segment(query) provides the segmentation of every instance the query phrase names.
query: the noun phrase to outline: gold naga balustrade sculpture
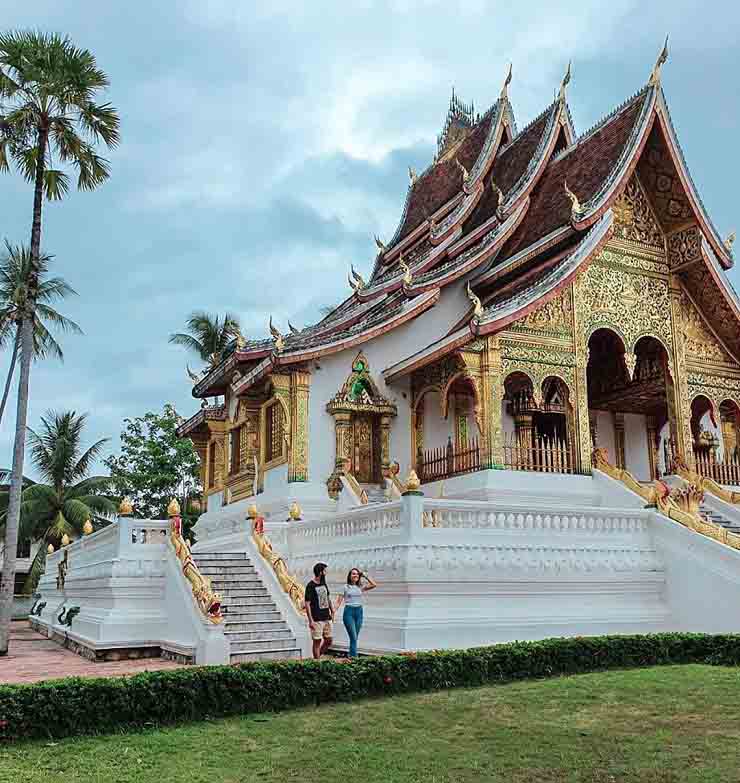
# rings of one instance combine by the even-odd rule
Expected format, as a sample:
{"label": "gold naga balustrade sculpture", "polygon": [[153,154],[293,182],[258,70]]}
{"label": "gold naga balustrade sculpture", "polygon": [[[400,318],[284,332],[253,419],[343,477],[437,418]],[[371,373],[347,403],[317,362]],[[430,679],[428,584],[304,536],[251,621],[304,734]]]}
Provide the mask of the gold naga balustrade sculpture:
{"label": "gold naga balustrade sculpture", "polygon": [[285,560],[273,550],[271,543],[264,533],[264,518],[259,515],[256,505],[251,505],[248,509],[247,514],[252,526],[252,536],[259,553],[272,568],[282,588],[293,604],[297,612],[305,613],[304,600],[305,591],[303,587],[294,576],[289,573]]}
{"label": "gold naga balustrade sculpture", "polygon": [[193,596],[201,611],[212,624],[219,624],[223,622],[223,617],[221,605],[222,600],[220,595],[213,590],[210,579],[202,575],[194,561],[187,543],[182,536],[182,526],[179,503],[173,498],[167,508],[168,516],[170,520],[170,538],[177,557],[181,564],[183,574],[190,584]]}
{"label": "gold naga balustrade sculpture", "polygon": [[[592,458],[593,467],[620,482],[644,499],[648,505],[655,506],[660,513],[690,529],[736,550],[740,550],[740,535],[733,533],[703,517],[700,511],[700,505],[704,496],[703,484],[685,478],[686,486],[672,489],[662,481],[656,481],[654,486],[647,486],[641,483],[627,471],[615,467],[608,462],[606,449],[600,448],[594,450]],[[686,469],[689,475],[692,473]]]}

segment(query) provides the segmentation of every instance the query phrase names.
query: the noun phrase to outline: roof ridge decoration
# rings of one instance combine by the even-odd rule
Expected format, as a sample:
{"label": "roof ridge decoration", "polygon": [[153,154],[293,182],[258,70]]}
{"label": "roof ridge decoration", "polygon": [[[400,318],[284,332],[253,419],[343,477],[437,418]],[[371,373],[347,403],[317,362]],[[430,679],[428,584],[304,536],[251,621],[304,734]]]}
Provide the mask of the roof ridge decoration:
{"label": "roof ridge decoration", "polygon": [[292,335],[296,335],[300,334],[300,330],[294,327],[291,323],[289,319],[288,319],[287,323],[290,331]]}
{"label": "roof ridge decoration", "polygon": [[504,81],[500,94],[500,101],[508,101],[508,88],[512,81],[513,71],[513,63],[510,63],[507,75]]}
{"label": "roof ridge decoration", "polygon": [[730,255],[733,255],[733,246],[736,239],[736,232],[732,231],[727,237],[724,241],[724,246]]}
{"label": "roof ridge decoration", "polygon": [[408,171],[410,183],[410,186],[412,189],[418,180],[418,175],[413,167],[409,166]]}
{"label": "roof ridge decoration", "polygon": [[466,287],[466,295],[473,305],[473,310],[472,319],[478,321],[480,320],[484,313],[484,309],[480,299],[473,291],[470,284],[468,280]]}
{"label": "roof ridge decoration", "polygon": [[403,274],[402,281],[402,287],[404,291],[412,285],[412,281],[413,277],[410,269],[403,258],[403,254],[399,252],[398,265]]}
{"label": "roof ridge decoration", "polygon": [[567,70],[561,82],[558,95],[558,102],[564,103],[566,99],[566,86],[570,83],[571,79],[571,71],[572,61],[569,61],[568,65]]}
{"label": "roof ridge decoration", "polygon": [[566,180],[563,181],[565,193],[571,202],[571,218],[573,222],[577,222],[579,218],[583,215],[584,209],[576,194],[571,191],[568,186]]}
{"label": "roof ridge decoration", "polygon": [[453,86],[449,107],[442,131],[437,138],[437,154],[435,158],[435,162],[441,157],[446,149],[452,141],[451,134],[454,125],[457,123],[461,126],[472,128],[476,123],[474,103],[466,104],[460,100],[456,94]]}
{"label": "roof ridge decoration", "polygon": [[365,288],[366,286],[365,280],[363,278],[354,268],[353,264],[351,264],[351,279],[348,274],[348,281],[350,286],[355,293]]}
{"label": "roof ridge decoration", "polygon": [[661,83],[661,70],[663,65],[668,59],[668,43],[669,37],[667,33],[662,49],[651,72],[648,85],[652,87],[659,88]]}
{"label": "roof ridge decoration", "polygon": [[275,350],[279,353],[283,351],[285,346],[284,336],[281,333],[273,324],[272,316],[270,314],[269,323],[269,330],[274,342]]}

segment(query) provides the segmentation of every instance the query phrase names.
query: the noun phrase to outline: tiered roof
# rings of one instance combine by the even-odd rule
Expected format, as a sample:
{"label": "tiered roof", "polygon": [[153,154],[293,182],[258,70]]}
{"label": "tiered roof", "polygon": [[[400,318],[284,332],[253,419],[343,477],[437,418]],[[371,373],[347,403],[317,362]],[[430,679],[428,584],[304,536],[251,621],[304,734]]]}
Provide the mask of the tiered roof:
{"label": "tiered roof", "polygon": [[[566,74],[558,98],[521,132],[517,132],[507,89],[510,75],[494,105],[480,117],[454,97],[435,160],[419,177],[410,171],[411,181],[399,226],[387,246],[381,244],[369,282],[354,274],[353,294],[318,324],[270,340],[250,341],[195,385],[194,396],[212,396],[230,383],[237,393],[277,366],[295,363],[360,344],[417,316],[437,303],[441,288],[466,275],[486,307],[481,317],[473,317],[472,307],[454,331],[414,357],[408,357],[386,371],[388,380],[470,340],[473,335],[495,332],[558,293],[607,240],[612,230],[611,206],[635,170],[647,144],[660,145],[661,154],[650,154],[654,165],[644,176],[660,176],[660,167],[673,166],[682,194],[682,220],[688,212],[705,236],[704,258],[714,277],[732,265],[731,253],[712,225],[697,194],[677,142],[660,84],[660,67],[666,56],[663,52],[648,85],[577,139],[565,95]],[[734,294],[726,281],[718,283],[730,311],[740,313]]]}

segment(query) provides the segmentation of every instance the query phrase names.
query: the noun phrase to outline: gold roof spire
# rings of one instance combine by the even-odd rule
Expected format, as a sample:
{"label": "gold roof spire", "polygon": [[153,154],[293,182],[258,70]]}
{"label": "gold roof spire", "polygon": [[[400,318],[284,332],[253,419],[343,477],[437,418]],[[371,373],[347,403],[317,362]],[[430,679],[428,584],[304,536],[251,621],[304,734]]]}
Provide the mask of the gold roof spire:
{"label": "gold roof spire", "polygon": [[513,64],[510,63],[507,75],[503,84],[500,95],[500,99],[508,99],[508,88],[512,80],[513,68]]}
{"label": "gold roof spire", "polygon": [[668,42],[669,38],[667,34],[666,36],[663,47],[652,70],[649,81],[649,86],[659,87],[661,82],[661,71],[663,64],[667,61],[669,52],[668,49]]}
{"label": "gold roof spire", "polygon": [[564,102],[566,97],[566,86],[570,83],[571,79],[572,65],[572,61],[569,61],[568,65],[567,70],[561,82],[558,99],[559,101]]}
{"label": "gold roof spire", "polygon": [[284,348],[284,337],[277,328],[273,324],[272,317],[270,314],[269,325],[269,329],[272,337],[274,341],[276,350],[280,353]]}

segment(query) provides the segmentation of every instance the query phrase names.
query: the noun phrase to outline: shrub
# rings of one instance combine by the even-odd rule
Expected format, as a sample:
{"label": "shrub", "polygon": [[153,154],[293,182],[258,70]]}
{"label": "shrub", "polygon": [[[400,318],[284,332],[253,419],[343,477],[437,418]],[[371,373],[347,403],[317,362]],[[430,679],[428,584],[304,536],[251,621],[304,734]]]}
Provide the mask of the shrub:
{"label": "shrub", "polygon": [[352,662],[316,661],[255,662],[233,666],[195,667],[116,678],[71,678],[26,685],[0,685],[0,739],[54,738],[222,716],[273,711],[343,700],[588,672],[609,669],[692,663],[735,665],[740,664],[740,635],[668,634],[566,638],[529,642],[517,642],[487,647],[356,659]]}

